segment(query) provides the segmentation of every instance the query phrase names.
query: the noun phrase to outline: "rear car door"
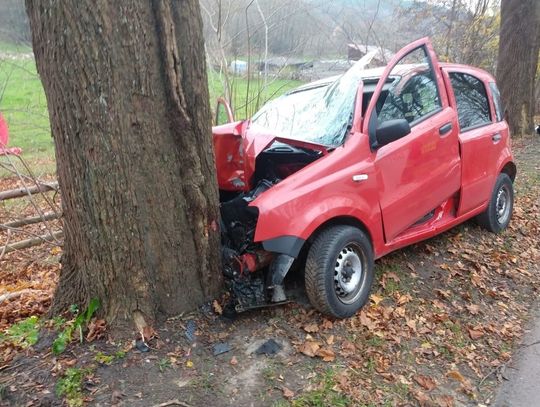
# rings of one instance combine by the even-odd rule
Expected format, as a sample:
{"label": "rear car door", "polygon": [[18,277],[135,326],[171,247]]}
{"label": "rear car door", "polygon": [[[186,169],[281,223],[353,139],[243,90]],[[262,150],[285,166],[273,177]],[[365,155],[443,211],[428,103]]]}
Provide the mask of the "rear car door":
{"label": "rear car door", "polygon": [[462,190],[458,214],[461,215],[475,209],[489,201],[498,171],[498,158],[503,156],[502,149],[507,148],[508,128],[503,116],[503,112],[497,87],[494,81],[489,81],[473,69],[462,68],[461,70],[449,69],[448,74],[453,92],[452,104],[457,108],[460,132],[459,136],[462,148]]}
{"label": "rear car door", "polygon": [[[427,217],[439,206],[459,191],[461,175],[458,136],[457,116],[455,110],[450,107],[443,80],[436,56],[428,39],[424,38],[408,45],[396,54],[381,77],[367,110],[363,126],[363,132],[369,135],[379,191],[379,199],[386,241],[390,242],[411,226]],[[377,129],[384,123],[398,119],[405,119],[409,123],[410,133],[381,147],[377,142]],[[389,89],[383,92],[383,84],[393,82]]]}

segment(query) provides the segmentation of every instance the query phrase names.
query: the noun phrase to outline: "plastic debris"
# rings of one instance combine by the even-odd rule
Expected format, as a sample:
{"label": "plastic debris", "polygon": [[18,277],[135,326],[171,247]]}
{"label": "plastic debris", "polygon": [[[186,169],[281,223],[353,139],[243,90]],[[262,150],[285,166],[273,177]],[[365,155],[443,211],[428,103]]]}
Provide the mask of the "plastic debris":
{"label": "plastic debris", "polygon": [[260,346],[255,350],[255,354],[262,355],[260,354],[270,355],[274,355],[278,353],[282,348],[282,345],[277,342],[273,339],[269,339]]}
{"label": "plastic debris", "polygon": [[135,347],[141,352],[145,353],[150,351],[150,349],[146,343],[142,340],[138,339],[140,340],[136,340]]}
{"label": "plastic debris", "polygon": [[230,351],[231,349],[231,347],[229,343],[223,342],[224,343],[219,343],[215,344],[213,348],[213,352],[214,356],[216,356]]}
{"label": "plastic debris", "polygon": [[192,342],[194,341],[196,336],[195,334],[197,327],[197,326],[194,320],[189,320],[187,323],[185,331],[185,335],[188,340],[188,341]]}

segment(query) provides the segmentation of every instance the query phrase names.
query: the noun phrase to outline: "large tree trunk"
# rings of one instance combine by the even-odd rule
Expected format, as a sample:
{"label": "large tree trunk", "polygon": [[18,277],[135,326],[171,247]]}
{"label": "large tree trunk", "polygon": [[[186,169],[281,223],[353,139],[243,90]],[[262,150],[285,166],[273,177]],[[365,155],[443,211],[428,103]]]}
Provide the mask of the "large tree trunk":
{"label": "large tree trunk", "polygon": [[100,298],[107,320],[120,323],[138,309],[151,318],[191,310],[218,293],[221,283],[219,264],[218,196],[211,136],[209,102],[201,20],[198,0],[64,0],[27,0],[26,4],[32,30],[33,46],[38,68],[46,93],[56,151],[57,171],[63,200],[65,241],[60,279],[53,303],[53,312],[61,311],[74,302],[83,305],[92,297]]}
{"label": "large tree trunk", "polygon": [[540,45],[540,0],[501,0],[501,24],[499,46],[499,52],[497,68],[497,79],[503,101],[507,107],[509,124],[512,132],[517,135],[532,132],[533,128],[533,119],[535,107],[535,83]]}

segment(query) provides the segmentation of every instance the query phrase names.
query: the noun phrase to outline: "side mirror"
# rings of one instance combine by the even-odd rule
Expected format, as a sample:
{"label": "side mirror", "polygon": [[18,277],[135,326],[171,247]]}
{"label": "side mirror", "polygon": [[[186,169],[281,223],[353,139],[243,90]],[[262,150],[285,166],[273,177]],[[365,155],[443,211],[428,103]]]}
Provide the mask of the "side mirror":
{"label": "side mirror", "polygon": [[381,147],[392,142],[397,140],[409,134],[411,130],[409,123],[406,119],[396,119],[394,120],[389,120],[382,123],[377,127],[376,132],[377,147]]}

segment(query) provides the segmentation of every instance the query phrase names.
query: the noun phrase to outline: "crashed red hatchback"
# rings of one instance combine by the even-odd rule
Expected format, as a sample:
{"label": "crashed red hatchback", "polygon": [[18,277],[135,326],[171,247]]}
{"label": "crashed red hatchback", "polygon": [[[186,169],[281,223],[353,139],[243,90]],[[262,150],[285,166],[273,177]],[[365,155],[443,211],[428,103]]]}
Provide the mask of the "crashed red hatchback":
{"label": "crashed red hatchback", "polygon": [[513,185],[516,169],[510,147],[509,133],[494,78],[482,70],[462,65],[439,63],[429,39],[424,38],[407,45],[384,68],[366,69],[362,59],[342,76],[306,85],[268,103],[250,120],[213,127],[213,136],[220,189],[224,272],[239,310],[287,301],[282,282],[292,267],[304,271],[306,292],[312,304],[321,312],[339,318],[351,316],[367,302],[374,275],[374,260],[394,250],[434,236],[472,217],[488,230],[498,233],[508,225],[513,211]]}

